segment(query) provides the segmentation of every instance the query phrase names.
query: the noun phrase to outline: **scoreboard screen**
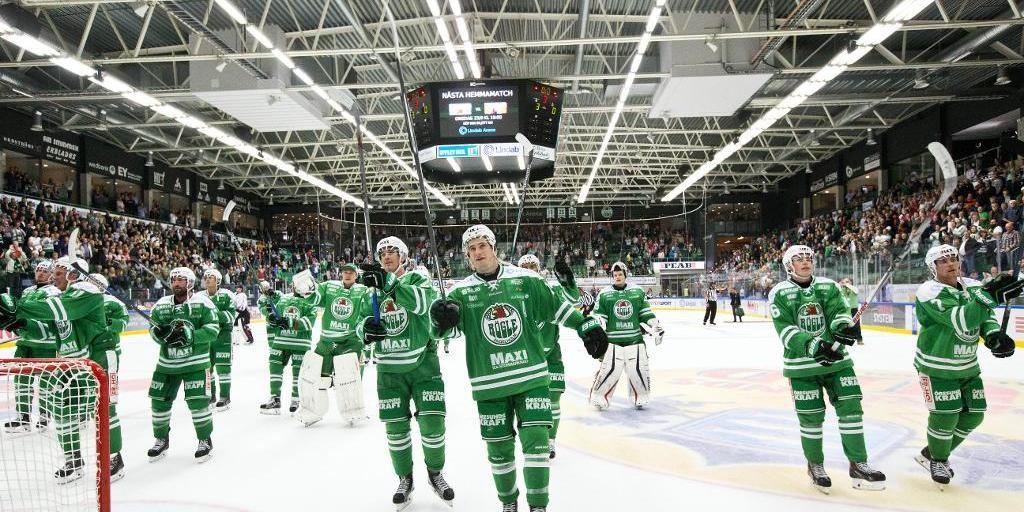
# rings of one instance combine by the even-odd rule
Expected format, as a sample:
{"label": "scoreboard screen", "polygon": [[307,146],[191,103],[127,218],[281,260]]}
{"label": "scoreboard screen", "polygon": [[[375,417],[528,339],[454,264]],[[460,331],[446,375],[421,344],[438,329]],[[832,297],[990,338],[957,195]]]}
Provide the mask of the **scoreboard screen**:
{"label": "scoreboard screen", "polygon": [[474,87],[463,84],[453,86],[447,85],[438,88],[438,109],[440,136],[444,138],[513,137],[519,130],[519,86],[514,83],[494,83],[483,86]]}
{"label": "scoreboard screen", "polygon": [[534,147],[530,177],[532,181],[553,176],[563,90],[531,80],[484,80],[432,83],[407,92],[406,96],[413,124],[413,130],[421,164],[428,179],[455,184],[514,182],[523,179],[528,156],[515,137],[521,132]]}

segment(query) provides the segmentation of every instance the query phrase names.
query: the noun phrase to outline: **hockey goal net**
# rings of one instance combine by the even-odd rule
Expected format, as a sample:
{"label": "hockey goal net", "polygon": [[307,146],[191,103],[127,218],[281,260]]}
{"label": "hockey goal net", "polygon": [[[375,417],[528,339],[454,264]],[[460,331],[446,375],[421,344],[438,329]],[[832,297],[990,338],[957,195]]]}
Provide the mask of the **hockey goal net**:
{"label": "hockey goal net", "polygon": [[94,362],[83,359],[0,359],[0,511],[110,511],[109,480],[110,472],[109,449],[109,387],[106,372]]}

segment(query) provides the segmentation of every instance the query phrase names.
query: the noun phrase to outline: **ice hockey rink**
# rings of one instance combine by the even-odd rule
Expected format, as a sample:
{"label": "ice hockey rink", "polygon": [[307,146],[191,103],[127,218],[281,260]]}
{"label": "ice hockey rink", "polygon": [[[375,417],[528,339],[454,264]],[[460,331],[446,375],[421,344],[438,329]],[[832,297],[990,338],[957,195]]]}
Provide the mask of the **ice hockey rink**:
{"label": "ice hockey rink", "polygon": [[[781,373],[781,350],[770,323],[748,315],[746,324],[732,323],[724,309],[715,326],[702,326],[700,311],[659,310],[668,332],[664,343],[651,352],[653,395],[649,408],[639,412],[630,407],[622,384],[611,409],[601,414],[587,405],[586,394],[596,363],[587,356],[575,334],[563,332],[568,390],[562,401],[563,418],[551,478],[551,510],[597,511],[760,510],[811,510],[826,506],[831,510],[1017,510],[1024,497],[1024,382],[1024,364],[1019,356],[998,361],[979,349],[989,404],[986,420],[950,460],[957,474],[951,486],[941,494],[912,457],[925,443],[926,414],[913,369],[914,336],[866,330],[865,345],[854,347],[854,358],[864,393],[865,427],[871,462],[888,475],[888,489],[882,493],[851,489],[833,415],[825,425],[826,464],[834,482],[831,496],[822,495],[808,484],[788,387]],[[158,348],[144,334],[124,337],[119,406],[127,477],[111,486],[114,511],[261,511],[306,510],[388,511],[395,482],[382,425],[374,417],[356,429],[342,426],[333,408],[323,422],[307,429],[286,413],[279,416],[259,415],[257,406],[268,397],[267,349],[262,324],[254,324],[257,343],[235,347],[231,410],[214,415],[213,458],[203,465],[193,462],[196,441],[188,412],[181,398],[174,406],[169,456],[151,464],[144,453],[153,444],[147,391]],[[456,490],[455,510],[478,512],[499,509],[466,375],[462,342],[456,340],[441,358],[448,398],[446,477]],[[414,448],[417,484],[410,512],[450,510],[428,488],[419,450]],[[373,365],[365,374],[368,413],[376,413]],[[13,349],[0,349],[0,357],[9,357]]]}

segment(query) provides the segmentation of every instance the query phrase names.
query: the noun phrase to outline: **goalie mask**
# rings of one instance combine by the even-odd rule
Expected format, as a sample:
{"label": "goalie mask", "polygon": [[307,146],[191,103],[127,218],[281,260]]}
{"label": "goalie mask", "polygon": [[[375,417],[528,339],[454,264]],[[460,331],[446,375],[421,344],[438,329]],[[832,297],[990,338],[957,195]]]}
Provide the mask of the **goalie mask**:
{"label": "goalie mask", "polygon": [[186,290],[190,291],[194,288],[196,281],[196,275],[192,270],[186,267],[176,267],[169,272],[169,280],[173,287],[173,281],[177,278],[182,278],[186,280]]}
{"label": "goalie mask", "polygon": [[785,252],[782,259],[783,266],[788,275],[793,276],[794,272],[793,260],[797,257],[810,257],[813,263],[814,257],[814,251],[809,247],[805,245],[791,245]]}
{"label": "goalie mask", "polygon": [[937,277],[936,261],[950,257],[957,258],[959,261],[959,251],[951,245],[943,244],[938,246],[930,248],[927,252],[925,258],[925,263],[930,272],[933,279]]}
{"label": "goalie mask", "polygon": [[535,255],[531,254],[526,254],[519,259],[517,263],[518,266],[524,268],[531,268],[531,269],[540,272],[540,261]]}
{"label": "goalie mask", "polygon": [[391,237],[386,237],[378,241],[376,245],[376,253],[378,260],[379,260],[384,250],[389,249],[397,250],[400,256],[402,262],[409,258],[408,257],[409,253],[407,245],[398,237],[390,236]]}
{"label": "goalie mask", "polygon": [[470,244],[476,239],[483,238],[494,248],[496,247],[496,239],[495,235],[491,229],[484,225],[478,224],[470,227],[463,233],[462,242],[463,252],[468,253]]}
{"label": "goalie mask", "polygon": [[316,282],[309,270],[305,270],[294,275],[292,279],[292,285],[295,293],[301,297],[306,297],[314,293],[316,289]]}

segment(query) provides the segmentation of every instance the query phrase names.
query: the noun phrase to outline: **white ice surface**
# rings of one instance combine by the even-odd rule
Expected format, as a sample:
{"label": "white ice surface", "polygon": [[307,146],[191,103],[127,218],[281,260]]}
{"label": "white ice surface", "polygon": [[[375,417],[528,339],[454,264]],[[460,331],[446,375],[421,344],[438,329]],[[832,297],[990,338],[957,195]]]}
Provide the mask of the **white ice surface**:
{"label": "white ice surface", "polygon": [[[563,346],[569,389],[562,401],[563,423],[551,472],[551,506],[552,511],[815,510],[825,506],[834,511],[873,509],[912,510],[1019,510],[1024,500],[1024,406],[1024,355],[997,361],[983,347],[979,352],[989,397],[989,414],[978,430],[950,460],[957,473],[953,487],[940,494],[910,457],[924,445],[926,414],[912,365],[914,337],[866,331],[867,344],[853,349],[864,395],[865,421],[871,462],[889,475],[889,489],[881,494],[851,490],[831,407],[825,427],[826,462],[834,482],[832,496],[824,496],[807,485],[788,387],[781,375],[781,348],[769,322],[734,324],[721,314],[717,326],[700,326],[700,312],[660,311],[667,333],[665,342],[651,354],[653,398],[647,411],[629,409],[621,382],[612,410],[599,414],[586,405],[587,386],[596,366],[574,334],[563,331]],[[203,465],[192,461],[197,440],[181,395],[173,407],[170,454],[160,462],[148,463],[145,453],[153,441],[147,392],[158,349],[145,335],[123,339],[120,408],[127,476],[112,488],[114,511],[273,511],[296,510],[388,511],[396,480],[390,465],[384,429],[376,418],[375,371],[372,364],[365,373],[365,392],[371,420],[357,428],[342,427],[333,408],[322,423],[306,429],[286,412],[280,416],[260,416],[257,406],[268,398],[267,349],[262,324],[253,324],[257,344],[235,347],[231,409],[214,415],[213,458]],[[447,393],[447,478],[456,491],[455,510],[478,512],[499,510],[469,388],[462,343],[454,341],[451,354],[440,354]],[[430,492],[414,425],[415,494],[410,512],[450,510]],[[520,510],[527,509],[520,475]],[[290,370],[285,371],[285,393],[290,385]],[[10,357],[13,349],[0,349],[0,357]]]}

